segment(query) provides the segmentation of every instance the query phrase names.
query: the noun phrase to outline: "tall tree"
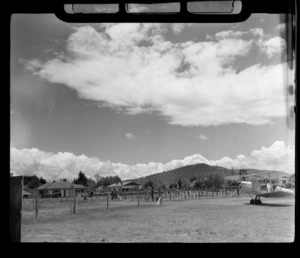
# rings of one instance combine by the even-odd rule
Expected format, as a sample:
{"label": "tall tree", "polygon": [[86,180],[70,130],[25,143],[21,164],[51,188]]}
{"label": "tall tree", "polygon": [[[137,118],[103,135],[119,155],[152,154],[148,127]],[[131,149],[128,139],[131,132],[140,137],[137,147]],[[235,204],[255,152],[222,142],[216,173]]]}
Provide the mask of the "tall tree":
{"label": "tall tree", "polygon": [[180,178],[177,183],[178,187],[178,189],[181,189],[182,187],[182,180]]}
{"label": "tall tree", "polygon": [[93,188],[96,186],[96,181],[91,178],[89,178],[88,177],[87,182],[88,187]]}
{"label": "tall tree", "polygon": [[81,171],[80,171],[78,175],[78,178],[76,179],[74,179],[74,183],[77,184],[79,184],[87,187],[88,185],[88,180],[84,173]]}
{"label": "tall tree", "polygon": [[154,183],[150,180],[144,185],[145,188],[149,187],[153,189],[155,188],[155,187]]}
{"label": "tall tree", "polygon": [[190,188],[190,183],[188,179],[184,178],[181,179],[182,183],[181,188],[187,190],[191,189]]}
{"label": "tall tree", "polygon": [[36,175],[30,176],[25,175],[23,179],[23,185],[29,188],[29,189],[33,189],[38,187],[46,183],[46,180],[41,177],[42,178],[38,178]]}
{"label": "tall tree", "polygon": [[41,177],[40,176],[40,180],[39,180],[41,184],[41,185],[46,184],[46,180]]}
{"label": "tall tree", "polygon": [[240,169],[239,171],[239,175],[247,175],[247,169]]}
{"label": "tall tree", "polygon": [[217,172],[219,173],[215,173],[213,176],[213,186],[218,189],[222,186],[221,185],[225,184],[225,177],[223,173]]}
{"label": "tall tree", "polygon": [[172,183],[169,185],[169,189],[177,188],[177,183]]}
{"label": "tall tree", "polygon": [[195,176],[194,176],[190,179],[190,183],[191,182],[197,181],[197,177]]}

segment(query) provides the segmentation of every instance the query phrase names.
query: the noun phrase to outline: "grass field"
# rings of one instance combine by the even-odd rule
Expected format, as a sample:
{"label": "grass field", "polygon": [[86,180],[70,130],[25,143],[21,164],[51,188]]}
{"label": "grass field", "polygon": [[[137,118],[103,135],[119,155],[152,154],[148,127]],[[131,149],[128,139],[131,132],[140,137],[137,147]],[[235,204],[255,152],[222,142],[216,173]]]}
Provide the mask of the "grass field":
{"label": "grass field", "polygon": [[28,242],[195,242],[199,243],[220,242],[294,242],[294,235],[295,203],[294,199],[262,199],[263,205],[249,205],[249,197],[236,197],[234,198],[198,199],[186,200],[165,200],[161,207],[152,202],[142,202],[138,208],[136,201],[127,200],[110,202],[110,208],[106,211],[106,202],[97,200],[91,201],[83,201],[78,204],[78,214],[70,214],[70,203],[56,203],[42,204],[36,220],[33,203],[24,204],[22,214],[21,242]]}

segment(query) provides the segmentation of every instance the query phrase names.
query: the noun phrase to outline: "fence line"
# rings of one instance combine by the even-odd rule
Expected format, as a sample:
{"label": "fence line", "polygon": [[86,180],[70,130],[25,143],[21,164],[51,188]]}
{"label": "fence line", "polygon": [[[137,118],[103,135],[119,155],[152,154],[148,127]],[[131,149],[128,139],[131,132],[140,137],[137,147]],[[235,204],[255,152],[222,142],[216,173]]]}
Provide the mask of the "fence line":
{"label": "fence line", "polygon": [[[105,193],[95,194],[92,196],[86,198],[84,197],[76,197],[76,206],[84,203],[93,202],[101,204],[101,207],[105,205],[108,210],[110,206],[110,202],[117,202],[122,201],[135,203],[139,207],[143,203],[157,203],[160,196],[160,203],[168,201],[181,201],[193,199],[203,199],[226,198],[232,198],[246,195],[240,191],[238,192],[236,188],[224,188],[217,191],[212,189],[203,189],[185,190],[175,189],[164,191],[159,192],[154,190],[152,197],[151,191],[144,191],[140,190],[140,192],[136,191],[128,192],[120,192],[116,195],[116,199],[112,196],[111,192]],[[52,208],[58,205],[61,207],[67,206],[74,205],[74,197],[46,198],[42,198],[38,197],[38,209]],[[30,211],[35,211],[36,205],[37,203],[35,198],[23,198],[23,205],[22,209]],[[78,208],[73,206],[76,210]]]}

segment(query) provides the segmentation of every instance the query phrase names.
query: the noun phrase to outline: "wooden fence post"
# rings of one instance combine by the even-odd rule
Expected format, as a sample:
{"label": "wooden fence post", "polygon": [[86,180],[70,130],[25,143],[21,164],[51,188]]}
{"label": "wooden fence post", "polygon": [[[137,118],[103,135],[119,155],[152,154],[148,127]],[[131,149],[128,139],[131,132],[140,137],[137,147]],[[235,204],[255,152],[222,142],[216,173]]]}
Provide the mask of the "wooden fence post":
{"label": "wooden fence post", "polygon": [[109,191],[107,191],[107,211],[109,208]]}
{"label": "wooden fence post", "polygon": [[76,192],[73,181],[70,188],[70,195],[74,197],[73,202],[73,206],[71,203],[71,210],[73,214],[76,214],[77,212],[77,207],[76,196]]}
{"label": "wooden fence post", "polygon": [[76,214],[77,212],[77,207],[76,194],[74,196],[73,212],[73,214]]}
{"label": "wooden fence post", "polygon": [[23,180],[23,176],[13,177],[12,175],[10,178],[10,241],[13,242],[20,242],[21,240],[21,218],[22,202]]}
{"label": "wooden fence post", "polygon": [[38,191],[36,192],[35,201],[36,199],[35,206],[35,219],[37,219],[38,213]]}
{"label": "wooden fence post", "polygon": [[160,203],[162,206],[162,204],[163,194],[162,196],[160,189],[159,192]]}
{"label": "wooden fence post", "polygon": [[137,197],[138,201],[138,208],[140,204],[140,186],[138,189],[138,199]]}

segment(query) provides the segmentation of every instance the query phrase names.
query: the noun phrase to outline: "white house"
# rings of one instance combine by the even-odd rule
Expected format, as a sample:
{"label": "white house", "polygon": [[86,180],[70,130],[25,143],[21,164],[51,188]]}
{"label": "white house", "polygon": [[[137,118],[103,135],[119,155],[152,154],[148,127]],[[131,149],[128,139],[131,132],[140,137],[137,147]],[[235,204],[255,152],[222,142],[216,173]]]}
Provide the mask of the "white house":
{"label": "white house", "polygon": [[73,184],[69,182],[65,181],[54,181],[45,184],[35,189],[41,196],[42,197],[64,197],[73,196],[72,191],[74,191],[75,189],[76,196],[86,196],[88,188],[84,186],[76,184]]}
{"label": "white house", "polygon": [[108,191],[113,192],[111,191],[122,192],[128,192],[133,190],[137,190],[140,185],[136,182],[132,181],[126,181],[128,182],[116,183],[108,186]]}

